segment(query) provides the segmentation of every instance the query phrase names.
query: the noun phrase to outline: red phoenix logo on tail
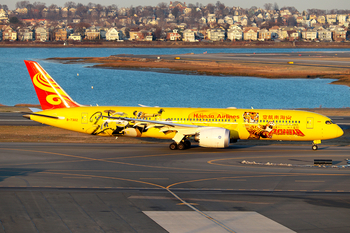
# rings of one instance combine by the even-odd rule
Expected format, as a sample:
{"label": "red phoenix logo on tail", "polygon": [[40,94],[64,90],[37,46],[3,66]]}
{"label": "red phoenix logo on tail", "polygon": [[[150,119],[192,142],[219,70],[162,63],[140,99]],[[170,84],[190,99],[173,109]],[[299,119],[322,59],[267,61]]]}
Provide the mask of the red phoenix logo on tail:
{"label": "red phoenix logo on tail", "polygon": [[74,101],[69,96],[55,81],[37,62],[31,61],[24,61],[26,65],[31,78],[40,103],[43,110],[61,108],[65,108],[78,107],[81,106]]}

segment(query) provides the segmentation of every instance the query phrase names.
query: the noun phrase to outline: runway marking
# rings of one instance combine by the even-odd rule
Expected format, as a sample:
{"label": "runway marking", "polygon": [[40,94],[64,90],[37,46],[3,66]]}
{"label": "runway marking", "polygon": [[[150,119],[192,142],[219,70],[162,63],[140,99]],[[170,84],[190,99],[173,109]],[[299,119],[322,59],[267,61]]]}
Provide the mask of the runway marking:
{"label": "runway marking", "polygon": [[160,180],[158,179],[164,180],[168,180],[170,178],[139,178],[142,179],[153,179]]}
{"label": "runway marking", "polygon": [[[199,205],[196,203],[189,203],[187,204],[194,205]],[[178,205],[187,205],[183,203],[177,203],[179,204],[175,204]]]}
{"label": "runway marking", "polygon": [[295,182],[306,182],[304,183],[308,182],[319,183],[323,183],[326,181],[322,181],[308,180],[295,180]]}
{"label": "runway marking", "polygon": [[235,233],[235,232],[222,223],[206,214],[198,209],[194,207],[194,206],[189,203],[188,203],[182,199],[168,188],[166,188],[168,191],[169,192],[181,202],[185,205],[189,207],[191,209],[198,213],[209,220],[213,222],[224,229],[230,232]]}
{"label": "runway marking", "polygon": [[[239,201],[215,199],[210,199],[192,198],[185,198],[183,199],[187,201],[206,202],[210,202],[229,203],[242,203],[255,204],[268,205],[273,204],[275,203],[269,202],[263,202],[245,201]],[[159,200],[166,199],[171,199],[169,200],[177,199],[173,197],[155,196],[131,196],[127,198],[134,199],[155,199],[153,200],[161,199]]]}
{"label": "runway marking", "polygon": [[[216,232],[220,233],[228,231],[229,232],[244,232],[242,233],[255,232],[267,233],[274,232],[284,233],[295,232],[290,229],[254,211],[204,211],[202,215],[196,214],[195,212],[183,211],[144,211],[142,212],[167,231],[171,233],[184,232],[198,232],[209,233]],[[215,218],[217,222],[212,222]],[[221,225],[217,225],[218,221]],[[219,228],[223,226],[226,228]]]}
{"label": "runway marking", "polygon": [[[185,171],[191,170],[198,171],[202,171],[202,169],[186,168],[169,167],[159,166],[144,165],[140,164],[135,164],[124,162],[113,161],[104,159],[98,159],[87,157],[75,155],[64,154],[60,153],[43,151],[27,150],[22,149],[4,148],[0,148],[0,149],[17,151],[32,152],[36,153],[40,153],[56,155],[67,157],[77,158],[82,159],[93,161],[99,161],[103,162],[121,164],[126,165],[143,167],[152,168],[166,169],[179,170],[187,170]],[[210,152],[208,153],[225,153],[223,152]],[[204,153],[202,154],[207,154],[208,152],[202,152]],[[16,164],[17,166],[20,164]],[[210,171],[214,171],[216,170],[212,170]],[[7,166],[9,166],[8,163]],[[168,155],[170,154],[165,154]],[[171,154],[174,155],[176,154]],[[69,162],[68,160],[67,163]]]}
{"label": "runway marking", "polygon": [[[104,179],[119,180],[133,182],[140,183],[152,186],[155,186],[163,189],[167,189],[165,187],[157,184],[141,181],[137,180],[127,179],[126,178],[110,177],[105,176],[91,175],[78,174],[70,173],[62,173],[54,172],[42,171],[44,172],[39,172],[37,173],[49,174],[62,175],[75,176],[80,177],[78,176],[87,177],[100,178]],[[94,188],[101,188],[99,187],[91,187]],[[70,186],[68,187],[73,187],[74,189],[74,186]]]}

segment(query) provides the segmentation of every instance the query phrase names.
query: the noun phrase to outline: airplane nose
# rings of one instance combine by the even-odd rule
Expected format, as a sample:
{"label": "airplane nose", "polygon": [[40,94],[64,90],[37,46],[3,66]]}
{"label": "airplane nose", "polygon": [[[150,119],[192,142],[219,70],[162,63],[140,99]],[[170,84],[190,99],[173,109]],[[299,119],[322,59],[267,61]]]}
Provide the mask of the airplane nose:
{"label": "airplane nose", "polygon": [[336,137],[339,137],[343,135],[344,133],[342,129],[337,125],[337,133]]}

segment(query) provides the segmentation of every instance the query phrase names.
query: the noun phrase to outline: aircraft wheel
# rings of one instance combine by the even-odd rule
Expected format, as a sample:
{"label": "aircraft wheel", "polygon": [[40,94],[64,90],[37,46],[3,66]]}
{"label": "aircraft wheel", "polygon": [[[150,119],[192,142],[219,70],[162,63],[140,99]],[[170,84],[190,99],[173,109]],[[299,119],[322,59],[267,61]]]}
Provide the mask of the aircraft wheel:
{"label": "aircraft wheel", "polygon": [[174,142],[170,144],[169,147],[171,150],[175,150],[179,148],[178,147],[176,143]]}
{"label": "aircraft wheel", "polygon": [[316,145],[312,145],[312,150],[317,150],[318,148],[318,146]]}
{"label": "aircraft wheel", "polygon": [[191,142],[189,140],[185,140],[184,143],[186,147],[186,148],[190,148],[191,146]]}
{"label": "aircraft wheel", "polygon": [[177,145],[177,146],[179,150],[183,150],[187,148],[186,147],[185,143],[181,142]]}

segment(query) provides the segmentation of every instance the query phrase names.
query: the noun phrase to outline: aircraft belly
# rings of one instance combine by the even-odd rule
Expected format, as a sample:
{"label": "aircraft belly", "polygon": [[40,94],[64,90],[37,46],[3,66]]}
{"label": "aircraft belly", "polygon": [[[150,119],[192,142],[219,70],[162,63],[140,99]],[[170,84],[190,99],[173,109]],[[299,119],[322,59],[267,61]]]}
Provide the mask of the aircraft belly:
{"label": "aircraft belly", "polygon": [[152,137],[162,139],[171,139],[175,136],[176,132],[171,132],[165,133],[160,131],[159,129],[151,128],[152,129],[148,129],[147,132],[143,132],[142,135],[142,137]]}

